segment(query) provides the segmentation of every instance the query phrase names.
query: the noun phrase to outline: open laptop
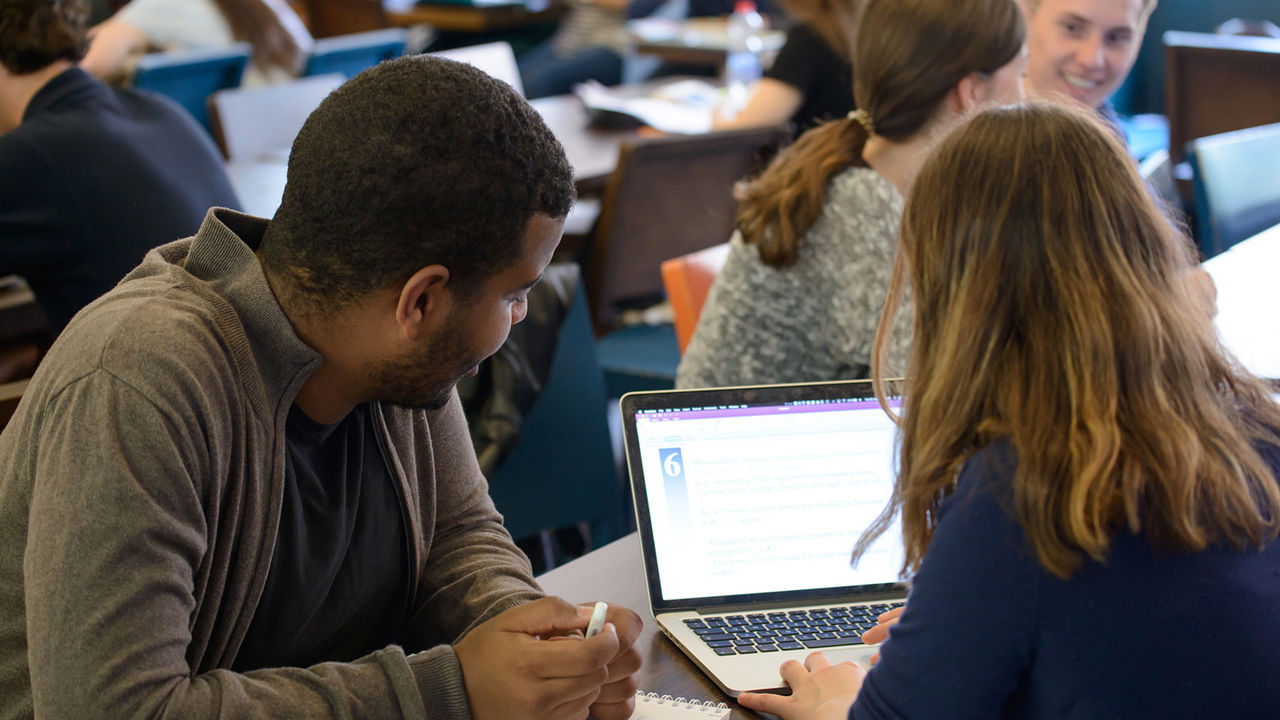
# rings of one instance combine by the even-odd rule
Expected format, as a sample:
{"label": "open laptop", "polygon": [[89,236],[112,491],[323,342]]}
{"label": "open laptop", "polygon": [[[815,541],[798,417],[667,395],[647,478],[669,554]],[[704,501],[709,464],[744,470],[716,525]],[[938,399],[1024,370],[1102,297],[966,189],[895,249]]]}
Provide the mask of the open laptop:
{"label": "open laptop", "polygon": [[884,508],[892,492],[895,461],[895,426],[878,404],[869,381],[630,393],[621,399],[624,436],[651,609],[661,629],[728,694],[784,689],[778,666],[821,649],[834,661],[853,660],[865,663],[874,652],[857,638],[881,613],[904,602],[907,590],[898,580],[903,557],[900,529],[895,522],[853,568],[848,560],[856,540]]}

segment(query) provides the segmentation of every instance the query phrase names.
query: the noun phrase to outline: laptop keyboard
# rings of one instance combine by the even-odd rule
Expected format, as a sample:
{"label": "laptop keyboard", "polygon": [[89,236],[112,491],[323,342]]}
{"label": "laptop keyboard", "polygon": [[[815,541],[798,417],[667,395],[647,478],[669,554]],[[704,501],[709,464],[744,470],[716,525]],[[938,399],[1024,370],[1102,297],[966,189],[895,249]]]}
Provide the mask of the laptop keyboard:
{"label": "laptop keyboard", "polygon": [[861,645],[861,634],[876,625],[878,616],[892,609],[903,606],[903,601],[880,604],[716,616],[686,619],[684,623],[719,655],[740,655],[773,652],[784,650],[821,649],[838,646]]}

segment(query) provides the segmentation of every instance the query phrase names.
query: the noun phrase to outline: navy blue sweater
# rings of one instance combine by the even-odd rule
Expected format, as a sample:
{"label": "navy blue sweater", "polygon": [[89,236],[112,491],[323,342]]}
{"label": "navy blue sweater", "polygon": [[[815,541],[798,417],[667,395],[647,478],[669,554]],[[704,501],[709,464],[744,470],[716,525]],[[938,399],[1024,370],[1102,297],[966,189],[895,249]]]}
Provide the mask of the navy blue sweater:
{"label": "navy blue sweater", "polygon": [[141,91],[111,89],[74,67],[52,79],[32,98],[17,129],[0,136],[0,275],[15,273],[26,278],[54,328],[59,331],[76,311],[115,285],[154,246],[194,234],[210,206],[239,207],[213,141],[180,107],[165,98]]}
{"label": "navy blue sweater", "polygon": [[[977,454],[965,467],[955,492],[942,506],[937,530],[914,582],[902,620],[882,649],[882,661],[870,671],[849,718],[1081,718],[1277,718],[1280,708],[1280,542],[1259,551],[1239,552],[1217,549],[1181,555],[1155,550],[1141,537],[1122,531],[1114,540],[1106,566],[1088,562],[1066,582],[1051,575],[1038,564],[1017,523],[1006,510],[1014,455],[1006,442]],[[1280,457],[1268,454],[1273,467],[1280,466]]]}

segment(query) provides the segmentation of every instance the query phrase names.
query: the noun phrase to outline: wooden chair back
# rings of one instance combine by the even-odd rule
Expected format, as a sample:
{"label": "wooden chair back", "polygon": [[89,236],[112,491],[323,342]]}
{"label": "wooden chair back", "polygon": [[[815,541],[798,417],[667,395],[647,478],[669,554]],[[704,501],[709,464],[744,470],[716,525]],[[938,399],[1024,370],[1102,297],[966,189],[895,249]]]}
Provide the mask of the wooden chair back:
{"label": "wooden chair back", "polygon": [[1280,39],[1170,31],[1163,34],[1166,56],[1166,112],[1169,122],[1169,145],[1171,161],[1175,167],[1184,161],[1187,143],[1198,138],[1280,121],[1280,92],[1276,91],[1280,70]]}
{"label": "wooden chair back", "polygon": [[710,133],[702,135],[642,139],[626,143],[621,149],[617,168],[607,181],[601,214],[588,254],[590,267],[587,284],[596,332],[601,335],[615,326],[621,308],[646,306],[662,299],[663,289],[660,266],[664,260],[724,242],[734,227],[737,204],[732,193],[736,182],[756,172],[789,135],[783,128],[773,127]]}

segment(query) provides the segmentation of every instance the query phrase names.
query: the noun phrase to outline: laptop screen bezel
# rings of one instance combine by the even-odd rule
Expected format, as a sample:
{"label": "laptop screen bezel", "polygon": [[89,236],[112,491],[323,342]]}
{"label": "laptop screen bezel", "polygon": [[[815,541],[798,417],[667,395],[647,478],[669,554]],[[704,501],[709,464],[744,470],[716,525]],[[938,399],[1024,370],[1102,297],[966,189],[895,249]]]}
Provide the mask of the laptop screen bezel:
{"label": "laptop screen bezel", "polygon": [[678,408],[698,408],[748,404],[755,405],[810,401],[866,400],[876,398],[871,380],[828,381],[828,382],[699,389],[636,392],[625,394],[620,401],[627,468],[651,607],[654,612],[756,605],[765,606],[874,598],[899,593],[906,588],[903,582],[837,586],[826,588],[690,598],[663,599],[654,538],[648,530],[651,520],[641,461],[635,415],[640,412]]}

